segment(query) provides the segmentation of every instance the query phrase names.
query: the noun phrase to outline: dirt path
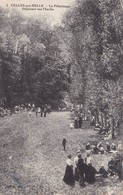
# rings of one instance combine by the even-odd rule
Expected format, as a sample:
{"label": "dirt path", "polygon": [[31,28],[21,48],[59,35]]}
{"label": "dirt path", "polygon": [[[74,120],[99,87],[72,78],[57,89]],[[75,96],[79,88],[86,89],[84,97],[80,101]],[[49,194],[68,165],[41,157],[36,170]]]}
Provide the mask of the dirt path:
{"label": "dirt path", "polygon": [[[0,119],[0,155],[1,159],[0,164],[0,195],[38,195],[48,195],[52,194],[73,195],[81,194],[94,195],[100,195],[100,189],[96,189],[100,184],[96,184],[92,186],[87,185],[85,189],[81,189],[77,183],[74,188],[69,187],[62,182],[63,175],[64,175],[66,157],[70,152],[74,158],[75,151],[81,148],[83,144],[90,140],[93,141],[97,139],[95,137],[96,133],[92,129],[86,128],[86,123],[84,129],[77,129],[77,130],[69,128],[70,116],[70,112],[54,112],[50,114],[45,118],[36,117],[34,112],[30,118],[27,113],[25,113],[14,115]],[[66,137],[67,141],[67,150],[65,153],[62,148],[61,143],[63,137]],[[106,156],[100,156],[100,161],[105,160]],[[104,187],[103,189],[105,194],[107,188]],[[96,166],[100,166],[100,163],[97,163]]]}

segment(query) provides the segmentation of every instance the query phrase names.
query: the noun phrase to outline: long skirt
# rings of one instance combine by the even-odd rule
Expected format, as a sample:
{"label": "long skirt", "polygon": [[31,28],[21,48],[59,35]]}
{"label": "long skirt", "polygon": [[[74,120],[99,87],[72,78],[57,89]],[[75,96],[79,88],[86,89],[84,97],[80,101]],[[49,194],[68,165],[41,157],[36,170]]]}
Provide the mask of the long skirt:
{"label": "long skirt", "polygon": [[75,181],[79,181],[79,171],[76,167],[75,170]]}
{"label": "long skirt", "polygon": [[77,129],[78,129],[78,121],[76,119],[74,122],[74,128]]}
{"label": "long skirt", "polygon": [[65,174],[63,178],[63,180],[66,184],[71,185],[75,184],[74,183],[74,178],[73,171],[73,167],[68,165],[66,167]]}

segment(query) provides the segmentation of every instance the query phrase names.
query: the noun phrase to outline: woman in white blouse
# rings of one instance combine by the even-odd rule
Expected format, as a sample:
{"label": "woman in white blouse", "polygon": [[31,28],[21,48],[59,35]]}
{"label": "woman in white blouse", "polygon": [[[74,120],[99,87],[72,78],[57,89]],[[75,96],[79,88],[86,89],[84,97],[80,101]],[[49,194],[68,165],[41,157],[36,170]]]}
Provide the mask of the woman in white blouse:
{"label": "woman in white blouse", "polygon": [[63,180],[66,184],[71,185],[75,184],[74,183],[74,179],[73,168],[73,163],[71,159],[71,155],[69,154],[67,159],[66,162],[66,167],[64,176]]}

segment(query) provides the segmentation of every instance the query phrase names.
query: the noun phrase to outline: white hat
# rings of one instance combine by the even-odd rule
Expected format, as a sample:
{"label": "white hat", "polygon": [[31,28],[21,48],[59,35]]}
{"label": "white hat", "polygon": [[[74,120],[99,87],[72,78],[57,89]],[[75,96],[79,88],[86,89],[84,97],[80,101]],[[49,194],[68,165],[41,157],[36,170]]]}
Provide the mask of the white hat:
{"label": "white hat", "polygon": [[77,154],[82,152],[79,150],[76,151]]}

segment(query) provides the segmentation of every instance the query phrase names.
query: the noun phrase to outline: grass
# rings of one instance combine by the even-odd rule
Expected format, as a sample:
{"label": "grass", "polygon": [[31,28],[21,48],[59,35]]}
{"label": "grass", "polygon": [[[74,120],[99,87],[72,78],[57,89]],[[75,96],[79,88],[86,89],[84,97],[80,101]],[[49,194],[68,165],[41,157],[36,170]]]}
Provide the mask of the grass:
{"label": "grass", "polygon": [[[100,138],[95,134],[98,134],[89,127],[87,122],[84,122],[82,129],[69,129],[70,116],[70,112],[53,112],[50,114],[48,114],[46,118],[42,118],[38,115],[37,119],[34,112],[30,118],[27,112],[22,113],[3,118],[0,119],[0,187],[0,195],[68,195],[111,195],[111,191],[119,195],[123,195],[123,191],[122,182],[120,183],[117,178],[106,179],[102,181],[98,181],[93,185],[88,185],[84,188],[81,188],[77,182],[74,187],[67,186],[62,181],[65,169],[66,163],[66,159],[68,154],[72,154],[72,159],[74,158],[76,150],[84,148],[85,143],[98,141]],[[93,163],[97,170],[98,170],[102,163],[107,167],[107,163],[110,157],[107,153],[103,155],[93,155]],[[67,140],[67,149],[64,153],[61,143],[64,136]],[[84,152],[83,155],[84,158]]]}

